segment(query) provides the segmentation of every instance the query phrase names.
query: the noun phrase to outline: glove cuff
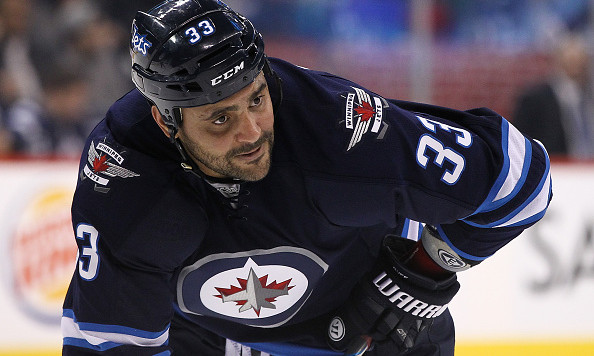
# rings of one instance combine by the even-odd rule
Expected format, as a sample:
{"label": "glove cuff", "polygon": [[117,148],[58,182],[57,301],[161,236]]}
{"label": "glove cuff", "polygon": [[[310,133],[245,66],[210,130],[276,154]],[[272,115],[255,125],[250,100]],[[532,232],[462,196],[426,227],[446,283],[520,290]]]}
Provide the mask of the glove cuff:
{"label": "glove cuff", "polygon": [[443,269],[452,272],[458,272],[466,270],[481,262],[479,261],[474,261],[461,257],[453,248],[443,241],[435,227],[428,225],[426,225],[423,230],[421,240],[423,248],[432,260]]}
{"label": "glove cuff", "polygon": [[407,284],[411,284],[425,289],[434,291],[446,289],[457,282],[456,274],[452,271],[438,277],[428,276],[412,268],[408,264],[408,258],[416,247],[416,243],[411,240],[401,238],[396,236],[389,235],[384,238],[382,251],[383,257],[381,266],[387,271],[389,275],[395,274],[399,279],[405,279]]}
{"label": "glove cuff", "polygon": [[455,273],[451,273],[446,278],[436,279],[428,277],[410,269],[400,260],[414,245],[414,241],[388,236],[384,241],[384,245],[382,263],[375,270],[375,277],[372,282],[378,292],[384,296],[384,300],[391,303],[391,308],[397,308],[416,317],[431,319],[441,315],[451,300],[459,290],[459,284]]}

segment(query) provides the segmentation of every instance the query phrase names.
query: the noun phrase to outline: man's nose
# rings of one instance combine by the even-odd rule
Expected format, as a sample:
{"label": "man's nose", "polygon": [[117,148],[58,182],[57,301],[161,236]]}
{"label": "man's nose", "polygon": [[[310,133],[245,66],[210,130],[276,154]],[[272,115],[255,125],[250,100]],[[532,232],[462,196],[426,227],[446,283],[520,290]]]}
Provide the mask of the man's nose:
{"label": "man's nose", "polygon": [[261,136],[262,132],[261,128],[259,124],[258,115],[248,113],[241,116],[241,121],[239,131],[237,135],[239,142],[246,143],[252,143],[257,141]]}

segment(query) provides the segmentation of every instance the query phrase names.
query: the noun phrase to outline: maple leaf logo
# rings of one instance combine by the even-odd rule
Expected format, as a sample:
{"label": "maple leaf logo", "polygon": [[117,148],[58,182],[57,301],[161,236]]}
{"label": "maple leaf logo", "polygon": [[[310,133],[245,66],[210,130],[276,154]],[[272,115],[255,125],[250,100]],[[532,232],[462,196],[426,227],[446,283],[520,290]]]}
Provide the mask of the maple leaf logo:
{"label": "maple leaf logo", "polygon": [[240,307],[239,312],[243,312],[248,310],[253,309],[257,316],[260,316],[261,308],[277,309],[273,303],[279,296],[288,295],[288,291],[294,287],[289,285],[291,279],[278,283],[274,281],[267,285],[268,274],[259,278],[251,268],[247,279],[237,278],[240,287],[232,286],[229,288],[216,288],[219,294],[214,296],[222,299],[223,303],[228,302],[234,302]]}
{"label": "maple leaf logo", "polygon": [[346,150],[349,151],[358,144],[369,131],[377,135],[376,139],[383,139],[388,126],[383,120],[383,108],[388,106],[387,102],[383,99],[379,97],[373,97],[363,89],[352,87],[355,92],[343,96],[346,100],[346,113],[344,122],[346,129],[352,130],[352,135],[350,141]]}
{"label": "maple leaf logo", "polygon": [[371,104],[363,100],[359,107],[355,108],[356,113],[361,116],[360,117],[361,121],[367,121],[374,117],[376,113],[376,112],[371,105]]}
{"label": "maple leaf logo", "polygon": [[95,172],[101,172],[106,170],[110,167],[106,164],[107,159],[107,155],[102,155],[100,156],[95,158],[92,163],[94,173]]}

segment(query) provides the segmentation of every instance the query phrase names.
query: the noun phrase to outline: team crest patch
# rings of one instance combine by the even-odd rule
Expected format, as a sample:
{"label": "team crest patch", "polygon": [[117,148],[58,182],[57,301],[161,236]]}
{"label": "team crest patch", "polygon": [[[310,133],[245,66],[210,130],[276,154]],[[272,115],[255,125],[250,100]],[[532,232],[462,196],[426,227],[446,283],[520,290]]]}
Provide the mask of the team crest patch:
{"label": "team crest patch", "polygon": [[383,139],[388,126],[383,120],[383,111],[388,105],[383,98],[374,96],[373,98],[366,92],[359,88],[352,87],[355,92],[346,94],[346,108],[345,127],[353,132],[346,151],[349,151],[360,142],[364,135],[369,132],[377,134],[377,139]]}
{"label": "team crest patch", "polygon": [[[250,268],[247,278],[241,278],[237,277],[237,283],[233,284],[228,288],[214,287],[220,293],[214,295],[222,300],[223,303],[234,303],[238,308],[239,313],[245,312],[251,310],[256,316],[260,316],[262,309],[276,309],[277,298],[289,295],[289,290],[295,286],[290,286],[291,278],[279,283],[275,280],[268,284],[268,273],[260,278],[254,270],[257,265]],[[254,263],[251,259],[248,263]]]}
{"label": "team crest patch", "polygon": [[267,250],[256,250],[237,253],[210,255],[183,269],[179,276],[177,288],[177,298],[180,309],[189,315],[202,315],[224,319],[247,325],[265,328],[279,326],[289,321],[308,299],[314,287],[325,273],[328,267],[319,257],[306,249],[286,246]]}
{"label": "team crest patch", "polygon": [[124,159],[120,153],[105,143],[101,142],[96,145],[92,141],[88,151],[87,161],[81,173],[81,178],[86,177],[96,183],[95,189],[106,193],[110,188],[105,188],[112,178],[128,178],[140,176],[140,175],[121,166],[124,161]]}

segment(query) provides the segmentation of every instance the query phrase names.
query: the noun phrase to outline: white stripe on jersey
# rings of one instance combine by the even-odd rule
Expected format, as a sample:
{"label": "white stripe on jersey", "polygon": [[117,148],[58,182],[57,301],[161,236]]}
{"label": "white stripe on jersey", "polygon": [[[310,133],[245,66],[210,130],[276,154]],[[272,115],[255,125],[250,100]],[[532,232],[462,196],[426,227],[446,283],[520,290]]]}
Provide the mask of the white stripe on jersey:
{"label": "white stripe on jersey", "polygon": [[509,133],[508,134],[508,145],[507,143],[508,150],[507,154],[508,154],[510,165],[507,176],[502,186],[493,201],[494,202],[508,196],[516,187],[522,175],[524,167],[527,162],[525,162],[526,148],[527,143],[525,137],[513,125],[508,124]]}
{"label": "white stripe on jersey", "polygon": [[403,234],[406,238],[414,241],[418,241],[419,239],[424,225],[417,221],[411,220],[409,218],[408,223],[408,227],[407,231],[403,231]]}
{"label": "white stripe on jersey", "polygon": [[523,188],[532,164],[533,150],[541,149],[547,159],[545,170],[540,178],[538,186],[530,193],[530,197],[526,199],[522,205],[508,208],[507,215],[494,221],[479,223],[472,222],[472,215],[462,220],[469,225],[481,228],[487,228],[504,227],[532,223],[541,218],[548,205],[551,186],[550,165],[545,147],[539,142],[535,140],[538,145],[533,148],[531,142],[527,139],[510,123],[503,121],[504,129],[503,145],[507,162],[502,170],[486,200],[475,212],[475,214],[493,211],[504,206],[512,200]]}
{"label": "white stripe on jersey", "polygon": [[62,337],[67,338],[77,339],[99,348],[102,349],[105,344],[110,343],[133,345],[147,347],[153,347],[160,346],[167,342],[169,334],[169,328],[154,338],[150,338],[144,337],[121,333],[85,330],[81,330],[80,325],[72,318],[68,316],[63,316],[61,322]]}
{"label": "white stripe on jersey", "polygon": [[[522,221],[528,219],[541,213],[547,208],[549,202],[549,198],[551,186],[551,182],[550,167],[547,172],[546,180],[545,181],[537,195],[520,211],[504,223],[498,225],[495,227],[502,227],[509,226]],[[542,144],[537,141],[537,143],[542,147],[546,155],[546,150]]]}
{"label": "white stripe on jersey", "polygon": [[254,356],[258,355],[263,356],[270,356],[269,354],[262,352],[257,351],[253,352],[251,348],[240,344],[234,341],[227,339],[226,344],[225,356]]}

